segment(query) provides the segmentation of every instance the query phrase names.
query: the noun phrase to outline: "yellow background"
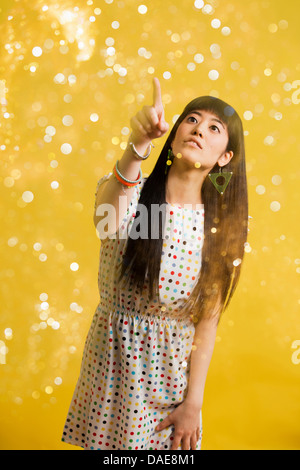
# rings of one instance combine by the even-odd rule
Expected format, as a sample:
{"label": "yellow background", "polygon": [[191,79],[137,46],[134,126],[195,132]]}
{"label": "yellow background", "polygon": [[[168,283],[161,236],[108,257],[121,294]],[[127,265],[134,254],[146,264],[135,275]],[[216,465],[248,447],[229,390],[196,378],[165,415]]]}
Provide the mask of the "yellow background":
{"label": "yellow background", "polygon": [[[299,277],[300,271],[299,234],[299,123],[300,111],[299,0],[251,0],[207,1],[201,9],[201,1],[162,0],[53,1],[1,1],[0,24],[1,51],[0,64],[0,156],[1,160],[0,189],[1,212],[0,265],[1,316],[0,321],[0,448],[5,449],[76,449],[59,441],[78,375],[85,338],[98,302],[97,278],[100,243],[93,224],[94,194],[98,178],[110,171],[126,145],[130,118],[144,105],[152,103],[152,80],[155,75],[160,79],[166,117],[171,126],[187,102],[195,97],[208,94],[219,97],[234,107],[242,118],[245,132],[250,222],[249,238],[239,286],[219,328],[215,349],[207,379],[203,411],[203,449],[300,449],[300,443],[300,376]],[[164,142],[158,140],[150,158],[142,166],[144,175],[151,171]]]}

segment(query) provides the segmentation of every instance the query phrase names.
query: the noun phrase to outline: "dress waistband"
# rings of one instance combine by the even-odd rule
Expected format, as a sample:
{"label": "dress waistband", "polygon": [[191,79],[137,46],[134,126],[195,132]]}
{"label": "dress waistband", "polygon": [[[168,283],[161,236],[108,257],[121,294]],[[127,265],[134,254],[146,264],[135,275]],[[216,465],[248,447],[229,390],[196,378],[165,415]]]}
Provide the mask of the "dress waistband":
{"label": "dress waistband", "polygon": [[103,312],[111,315],[115,315],[124,317],[131,318],[131,320],[146,321],[158,323],[173,323],[171,322],[190,324],[188,325],[194,324],[192,320],[189,316],[180,316],[180,312],[176,315],[169,314],[166,312],[162,312],[161,314],[147,313],[142,313],[139,311],[127,310],[121,307],[116,307],[113,309],[106,309],[102,303],[99,303],[97,309]]}

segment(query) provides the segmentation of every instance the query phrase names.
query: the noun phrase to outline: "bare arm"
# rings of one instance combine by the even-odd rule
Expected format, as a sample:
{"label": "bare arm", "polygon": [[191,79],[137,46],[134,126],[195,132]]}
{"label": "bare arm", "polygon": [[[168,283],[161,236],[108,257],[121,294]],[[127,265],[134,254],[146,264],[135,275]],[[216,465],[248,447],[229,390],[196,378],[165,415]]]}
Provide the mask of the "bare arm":
{"label": "bare arm", "polygon": [[[162,103],[160,84],[158,78],[153,78],[153,106],[145,106],[130,121],[132,130],[131,136],[131,140],[134,144],[139,154],[144,155],[149,147],[151,140],[163,136],[167,131],[169,127],[164,118],[164,111]],[[104,214],[100,215],[101,209],[97,210],[101,204],[110,204],[114,207],[115,220],[110,220],[109,225],[113,234],[115,233],[128,208],[133,195],[134,187],[126,189],[126,197],[122,189],[122,184],[112,177],[101,185],[96,196],[96,208],[94,214],[94,221],[95,227],[101,220]],[[139,172],[141,165],[141,161],[136,158],[128,146],[119,162],[118,167],[120,172],[126,179],[133,180],[138,180]],[[125,196],[121,198],[122,202],[119,207],[119,196]]]}
{"label": "bare arm", "polygon": [[174,439],[172,445],[171,450],[176,450],[181,442],[183,450],[195,450],[197,442],[200,436],[200,412],[202,407],[205,383],[207,374],[214,348],[218,321],[218,315],[214,315],[212,318],[200,320],[196,326],[190,361],[190,365],[189,380],[186,398],[181,404],[156,427],[156,431],[160,431],[173,423],[175,427]]}
{"label": "bare arm", "polygon": [[190,361],[190,368],[188,390],[185,400],[185,402],[192,406],[195,410],[195,412],[199,412],[203,404],[203,400],[205,383],[214,348],[217,329],[217,321],[214,319],[202,319],[196,326],[193,346],[192,349]]}

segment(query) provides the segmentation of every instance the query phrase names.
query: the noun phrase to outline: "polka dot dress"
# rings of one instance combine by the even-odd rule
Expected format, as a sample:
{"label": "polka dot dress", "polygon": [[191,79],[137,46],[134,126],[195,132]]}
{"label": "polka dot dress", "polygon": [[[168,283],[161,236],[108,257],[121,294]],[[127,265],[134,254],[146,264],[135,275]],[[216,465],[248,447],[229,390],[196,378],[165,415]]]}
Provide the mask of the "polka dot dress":
{"label": "polka dot dress", "polygon": [[[137,292],[131,283],[125,288],[116,282],[116,270],[123,257],[127,237],[134,220],[139,197],[145,178],[134,189],[130,205],[118,231],[111,237],[101,243],[98,279],[100,298],[86,339],[80,373],[63,430],[62,441],[91,450],[167,450],[171,448],[175,427],[170,426],[159,432],[155,431],[156,425],[170,414],[185,399],[188,384],[190,357],[195,328],[190,317],[181,315],[181,311],[195,284],[200,271],[204,229],[204,205],[199,204],[196,209],[167,204],[163,247],[160,272],[159,293],[157,298],[148,298],[149,287],[147,277],[142,294]],[[202,433],[202,413],[199,414],[200,434],[197,449],[201,449]],[[113,174],[109,173],[98,181],[96,193],[100,185]]]}

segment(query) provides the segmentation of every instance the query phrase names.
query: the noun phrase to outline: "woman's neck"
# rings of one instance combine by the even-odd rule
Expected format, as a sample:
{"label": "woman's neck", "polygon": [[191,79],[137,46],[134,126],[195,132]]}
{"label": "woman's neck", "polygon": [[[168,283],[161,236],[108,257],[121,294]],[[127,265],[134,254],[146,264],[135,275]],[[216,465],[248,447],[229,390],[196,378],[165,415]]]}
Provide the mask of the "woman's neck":
{"label": "woman's neck", "polygon": [[166,185],[166,202],[170,204],[178,204],[182,206],[186,204],[191,204],[196,210],[196,205],[203,204],[201,196],[201,191],[203,179],[203,175],[199,170],[195,171],[191,170],[180,172],[180,173],[171,165],[167,178]]}

